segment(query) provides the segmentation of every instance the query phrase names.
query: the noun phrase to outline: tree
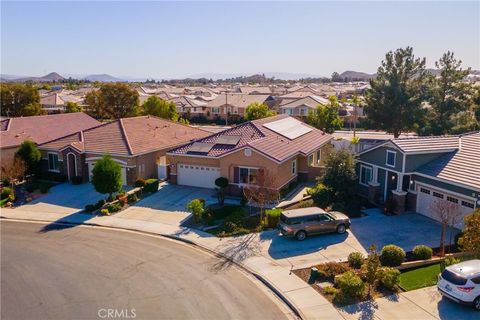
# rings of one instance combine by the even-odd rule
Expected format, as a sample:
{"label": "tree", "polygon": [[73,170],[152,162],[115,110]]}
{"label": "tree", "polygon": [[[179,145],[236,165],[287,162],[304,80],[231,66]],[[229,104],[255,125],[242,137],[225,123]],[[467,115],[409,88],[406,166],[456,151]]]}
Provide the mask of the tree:
{"label": "tree", "polygon": [[322,180],[323,184],[332,190],[332,197],[333,202],[342,202],[346,201],[355,194],[356,181],[357,177],[355,171],[355,162],[352,153],[346,149],[336,150],[332,149],[325,161],[325,165],[326,169],[325,174]]}
{"label": "tree", "polygon": [[468,125],[469,120],[474,120],[474,113],[466,113],[472,92],[472,88],[470,84],[462,80],[469,74],[470,68],[465,70],[461,68],[462,61],[455,58],[453,52],[447,51],[435,64],[436,68],[440,71],[440,76],[430,75],[428,78],[428,98],[431,108],[428,113],[427,121],[426,125],[420,130],[419,134],[428,134],[439,135],[453,133],[452,131],[454,126],[459,126],[459,119],[455,120],[454,116],[463,111],[464,118],[467,115],[469,119],[462,120]]}
{"label": "tree", "polygon": [[343,121],[339,115],[339,104],[337,99],[334,95],[329,98],[329,105],[326,106],[322,105],[318,105],[315,110],[310,110],[307,116],[307,123],[327,133],[333,133],[336,129],[340,129],[343,125]]}
{"label": "tree", "polygon": [[122,83],[106,83],[101,85],[99,89],[88,92],[85,97],[85,102],[88,107],[88,112],[97,118],[110,119],[117,119],[125,117],[130,117],[138,115],[139,111],[139,95],[137,91],[128,84]]}
{"label": "tree", "polygon": [[385,60],[381,62],[381,65],[378,69],[376,78],[370,80],[371,89],[366,90],[366,100],[365,113],[375,128],[385,130],[390,133],[396,138],[403,132],[412,130],[418,128],[418,123],[422,121],[424,114],[422,104],[425,94],[425,59],[415,58],[411,47],[397,49],[395,52],[390,51],[386,55]]}
{"label": "tree", "polygon": [[13,117],[27,116],[43,114],[44,113],[40,106],[40,97],[37,88],[29,84],[11,83],[0,83],[0,107],[2,116]]}
{"label": "tree", "polygon": [[260,209],[260,221],[264,222],[264,216],[265,206],[269,203],[277,202],[279,199],[279,192],[277,188],[277,184],[276,177],[269,172],[268,170],[264,169],[259,169],[257,173],[257,179],[255,184],[250,184],[244,187],[243,190],[244,195],[248,202],[256,206]]}
{"label": "tree", "polygon": [[275,112],[269,109],[270,108],[266,105],[255,102],[248,105],[245,112],[244,118],[249,121],[260,119],[268,117],[275,115]]}
{"label": "tree", "polygon": [[465,227],[463,231],[463,236],[460,237],[459,242],[460,247],[465,251],[469,251],[473,252],[480,259],[480,208],[478,208],[470,214],[465,217]]}
{"label": "tree", "polygon": [[111,198],[113,193],[120,191],[122,188],[122,183],[121,166],[112,159],[110,155],[104,155],[101,159],[97,160],[93,168],[92,173],[92,183],[96,191],[103,194],[109,194],[109,198]]}
{"label": "tree", "polygon": [[365,262],[362,267],[362,273],[365,280],[368,286],[368,296],[371,297],[371,290],[377,281],[380,275],[381,266],[380,259],[377,249],[375,245],[371,245],[369,249],[369,253]]}
{"label": "tree", "polygon": [[199,223],[203,216],[205,211],[204,204],[200,199],[194,199],[188,203],[186,207],[187,211],[193,214],[196,223]]}
{"label": "tree", "polygon": [[334,82],[343,82],[343,80],[340,76],[338,72],[333,72],[331,76],[331,80]]}
{"label": "tree", "polygon": [[26,173],[30,174],[34,174],[38,172],[40,162],[41,158],[41,152],[37,148],[34,142],[30,140],[25,140],[19,147],[15,154],[15,158],[21,160],[25,163],[26,167]]}
{"label": "tree", "polygon": [[142,108],[144,114],[151,115],[155,116],[174,121],[179,121],[179,116],[177,112],[175,103],[161,99],[156,96],[151,96],[143,103]]}
{"label": "tree", "polygon": [[82,112],[83,110],[83,109],[78,103],[70,101],[68,101],[65,105],[65,112],[67,113],[71,113]]}
{"label": "tree", "polygon": [[454,203],[447,200],[438,198],[433,201],[430,205],[430,209],[434,215],[441,224],[440,249],[440,256],[444,257],[445,253],[445,243],[447,226],[454,226],[460,222],[460,214],[458,209],[458,205]]}
{"label": "tree", "polygon": [[227,178],[223,177],[220,177],[215,180],[215,184],[218,188],[218,192],[217,195],[219,202],[220,206],[224,204],[225,194],[225,190],[228,186],[229,185],[229,181]]}

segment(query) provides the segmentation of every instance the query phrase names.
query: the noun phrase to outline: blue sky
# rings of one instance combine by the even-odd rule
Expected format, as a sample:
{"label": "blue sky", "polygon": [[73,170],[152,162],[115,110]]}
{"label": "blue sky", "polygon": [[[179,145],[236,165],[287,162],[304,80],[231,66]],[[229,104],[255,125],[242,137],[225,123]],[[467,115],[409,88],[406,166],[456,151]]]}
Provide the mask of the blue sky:
{"label": "blue sky", "polygon": [[447,50],[451,50],[468,66],[480,70],[480,7],[478,1],[465,2],[222,2],[1,2],[1,74],[40,75],[53,71],[71,74],[107,73],[118,76],[168,78],[183,77],[205,73],[232,73],[287,72],[329,76],[334,71],[355,70],[374,73],[387,51],[408,45],[413,46],[415,54],[427,58],[427,65],[431,66]]}

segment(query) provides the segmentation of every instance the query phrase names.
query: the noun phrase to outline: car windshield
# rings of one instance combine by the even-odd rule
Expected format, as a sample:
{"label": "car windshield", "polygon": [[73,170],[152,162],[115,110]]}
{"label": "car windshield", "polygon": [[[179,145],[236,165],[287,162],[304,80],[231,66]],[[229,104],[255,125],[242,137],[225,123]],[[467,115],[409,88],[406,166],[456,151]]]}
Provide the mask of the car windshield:
{"label": "car windshield", "polygon": [[467,281],[467,279],[457,274],[446,269],[442,272],[441,277],[447,281],[456,285],[465,285]]}

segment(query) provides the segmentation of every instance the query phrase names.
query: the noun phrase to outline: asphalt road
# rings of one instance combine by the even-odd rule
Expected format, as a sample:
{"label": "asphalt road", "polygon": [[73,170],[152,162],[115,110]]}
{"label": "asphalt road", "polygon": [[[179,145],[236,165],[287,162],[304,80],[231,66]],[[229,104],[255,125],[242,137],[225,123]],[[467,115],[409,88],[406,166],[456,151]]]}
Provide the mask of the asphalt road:
{"label": "asphalt road", "polygon": [[282,319],[286,318],[280,307],[272,301],[273,295],[253,282],[251,277],[234,267],[226,267],[221,260],[195,248],[165,239],[127,232],[86,227],[75,227],[42,232],[42,224],[1,221],[1,319],[133,319]]}

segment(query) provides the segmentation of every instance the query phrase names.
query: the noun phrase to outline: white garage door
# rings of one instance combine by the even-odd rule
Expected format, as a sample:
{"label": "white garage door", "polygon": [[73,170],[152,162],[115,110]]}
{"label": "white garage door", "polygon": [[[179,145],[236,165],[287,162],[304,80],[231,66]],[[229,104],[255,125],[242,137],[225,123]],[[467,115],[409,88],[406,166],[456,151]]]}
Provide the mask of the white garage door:
{"label": "white garage door", "polygon": [[471,200],[464,199],[455,195],[442,191],[425,187],[419,186],[417,196],[417,212],[424,215],[434,219],[439,220],[438,217],[436,217],[431,208],[431,204],[437,199],[444,199],[453,203],[457,205],[457,209],[459,214],[457,221],[456,227],[463,228],[464,216],[470,213],[474,210],[474,202]]}
{"label": "white garage door", "polygon": [[177,170],[177,182],[179,185],[183,185],[199,187],[210,188],[215,188],[215,180],[220,177],[220,169],[217,167],[212,167],[192,165],[179,164]]}
{"label": "white garage door", "polygon": [[[93,169],[95,163],[93,162],[88,162],[89,182],[90,181],[91,181]],[[126,169],[125,167],[121,167],[122,180],[122,184],[125,185],[127,184],[126,173]]]}

